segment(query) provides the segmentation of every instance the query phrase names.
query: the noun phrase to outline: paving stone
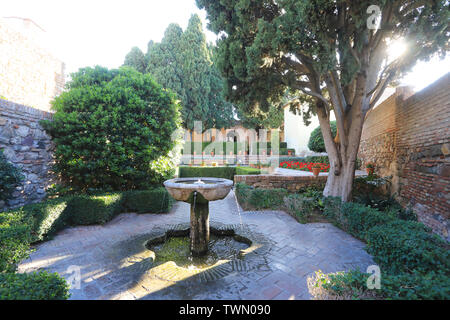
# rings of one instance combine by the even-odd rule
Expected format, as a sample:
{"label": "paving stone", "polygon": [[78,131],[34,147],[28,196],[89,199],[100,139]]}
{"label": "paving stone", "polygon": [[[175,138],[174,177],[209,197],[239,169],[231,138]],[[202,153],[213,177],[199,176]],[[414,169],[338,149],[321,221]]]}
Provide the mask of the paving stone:
{"label": "paving stone", "polygon": [[71,288],[71,299],[246,299],[310,299],[306,281],[307,277],[320,269],[327,272],[341,271],[359,267],[364,270],[374,261],[364,250],[364,244],[330,224],[325,223],[299,224],[289,215],[281,211],[248,212],[237,209],[233,191],[226,199],[210,203],[210,225],[219,228],[232,228],[261,245],[247,253],[242,260],[234,260],[203,272],[186,273],[185,269],[173,265],[169,268],[155,267],[149,250],[144,247],[144,243],[157,233],[164,234],[168,229],[185,228],[189,226],[189,203],[176,203],[169,214],[153,214],[139,215],[134,213],[122,214],[103,226],[88,226],[69,228],[62,231],[52,240],[36,246],[36,250],[30,257],[19,265],[19,272],[29,272],[43,268],[51,272],[57,272],[68,278],[67,268],[73,264],[81,267],[82,286],[80,290]]}

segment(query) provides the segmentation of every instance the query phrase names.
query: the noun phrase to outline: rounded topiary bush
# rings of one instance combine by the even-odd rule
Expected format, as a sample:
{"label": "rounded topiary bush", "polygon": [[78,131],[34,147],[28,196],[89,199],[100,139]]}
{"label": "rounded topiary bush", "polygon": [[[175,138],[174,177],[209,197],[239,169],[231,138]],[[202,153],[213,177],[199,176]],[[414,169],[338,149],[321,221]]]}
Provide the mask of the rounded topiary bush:
{"label": "rounded topiary bush", "polygon": [[[323,138],[320,126],[319,126],[312,131],[308,144],[308,148],[312,151],[319,152],[326,152]],[[333,136],[334,137],[336,136],[337,132],[336,121],[331,121],[330,124]]]}
{"label": "rounded topiary bush", "polygon": [[55,170],[60,176],[63,182],[80,191],[88,191],[93,189],[112,190],[146,189],[152,184],[160,182],[172,173],[175,164],[168,161],[176,143],[170,138],[180,124],[179,107],[175,100],[174,94],[161,88],[149,75],[144,75],[131,68],[126,67],[110,70],[98,66],[94,68],[85,68],[72,75],[72,79],[67,86],[67,90],[53,101],[53,108],[56,112],[52,121],[42,121],[42,125],[51,136],[55,144]]}
{"label": "rounded topiary bush", "polygon": [[4,201],[9,199],[17,186],[23,181],[24,177],[21,173],[19,169],[9,162],[4,155],[2,150],[0,150],[0,201]]}

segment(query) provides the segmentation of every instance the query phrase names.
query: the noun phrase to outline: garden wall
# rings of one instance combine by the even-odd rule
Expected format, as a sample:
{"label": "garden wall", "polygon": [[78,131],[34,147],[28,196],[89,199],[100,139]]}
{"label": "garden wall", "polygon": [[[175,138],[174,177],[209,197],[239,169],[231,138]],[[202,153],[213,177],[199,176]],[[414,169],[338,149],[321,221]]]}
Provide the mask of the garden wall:
{"label": "garden wall", "polygon": [[[46,111],[50,111],[50,101],[56,96],[62,92],[65,81],[64,71],[65,67],[63,62],[56,58],[46,50],[42,48],[38,37],[34,38],[20,29],[16,29],[5,19],[0,19],[0,96],[12,101],[37,108]],[[36,28],[37,32],[44,33],[37,28],[34,24],[30,22],[30,28]]]}
{"label": "garden wall", "polygon": [[8,160],[21,169],[25,177],[23,185],[17,188],[13,195],[13,198],[6,203],[0,200],[0,211],[10,207],[17,207],[28,203],[40,201],[45,195],[46,188],[52,181],[52,176],[49,171],[49,167],[52,162],[52,146],[50,138],[39,124],[40,119],[52,119],[52,114],[48,112],[43,111],[15,103],[0,99],[0,147]]}
{"label": "garden wall", "polygon": [[382,103],[368,114],[363,130],[359,153],[359,158],[364,162],[371,161],[376,163],[376,173],[382,176],[392,176],[391,192],[403,206],[411,205],[418,216],[420,221],[432,228],[435,232],[450,240],[450,226],[449,222],[450,208],[450,73],[415,95],[408,88],[398,88],[396,93]]}
{"label": "garden wall", "polygon": [[295,192],[301,189],[306,188],[310,186],[324,186],[326,182],[327,176],[318,176],[317,178],[313,176],[295,176],[273,175],[235,175],[234,180],[235,183],[244,183],[253,187],[258,188],[272,189],[275,188],[284,188],[291,192]]}

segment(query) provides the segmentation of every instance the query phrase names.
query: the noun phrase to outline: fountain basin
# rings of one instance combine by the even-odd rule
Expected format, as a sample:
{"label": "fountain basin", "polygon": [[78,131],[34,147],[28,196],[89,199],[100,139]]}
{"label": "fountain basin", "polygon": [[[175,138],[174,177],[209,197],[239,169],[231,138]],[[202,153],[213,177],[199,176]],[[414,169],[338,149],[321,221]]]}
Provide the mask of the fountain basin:
{"label": "fountain basin", "polygon": [[190,203],[190,248],[192,255],[197,257],[206,255],[208,251],[208,243],[210,240],[209,213],[209,202],[223,199],[227,196],[231,189],[233,184],[231,180],[219,178],[199,178],[178,178],[169,180],[164,182],[165,187],[173,198],[179,201]]}
{"label": "fountain basin", "polygon": [[[191,203],[193,202],[193,193],[196,192],[202,196],[207,201],[212,201],[224,199],[231,190],[233,183],[231,180],[219,178],[212,178],[203,177],[199,178],[176,178],[164,182],[164,186],[175,200]],[[200,180],[202,183],[196,183]]]}

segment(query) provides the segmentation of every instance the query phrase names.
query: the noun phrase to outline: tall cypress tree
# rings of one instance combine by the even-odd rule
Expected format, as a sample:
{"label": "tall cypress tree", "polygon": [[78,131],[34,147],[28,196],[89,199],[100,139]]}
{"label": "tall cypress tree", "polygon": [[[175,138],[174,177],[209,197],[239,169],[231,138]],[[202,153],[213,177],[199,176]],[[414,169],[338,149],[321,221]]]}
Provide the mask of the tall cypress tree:
{"label": "tall cypress tree", "polygon": [[[233,105],[224,99],[224,82],[214,62],[214,49],[207,44],[201,21],[198,15],[192,15],[187,28],[184,32],[178,24],[170,24],[166,30],[162,41],[158,43],[150,41],[148,45],[148,50],[145,56],[146,64],[146,72],[151,74],[155,80],[165,88],[169,89],[176,93],[182,107],[181,111],[184,128],[193,129],[195,121],[202,121],[203,129],[229,127],[233,122]],[[139,60],[129,58],[127,63],[137,69],[141,64],[133,64],[128,61]]]}
{"label": "tall cypress tree", "polygon": [[124,64],[125,66],[129,66],[134,68],[138,71],[142,73],[145,73],[147,66],[147,60],[143,52],[137,47],[133,47],[130,52],[126,55]]}
{"label": "tall cypress tree", "polygon": [[211,118],[209,96],[211,90],[210,85],[210,71],[212,64],[207,47],[206,38],[203,32],[200,18],[196,14],[190,18],[188,26],[181,39],[183,61],[182,68],[184,84],[184,89],[187,93],[185,102],[184,100],[182,112],[184,123],[187,128],[193,128],[194,121],[203,120],[203,126],[208,128],[213,127],[215,121]]}
{"label": "tall cypress tree", "polygon": [[[157,82],[165,88],[170,89],[177,94],[178,99],[182,102],[182,108],[185,109],[186,96],[186,92],[184,84],[183,61],[182,51],[183,53],[182,43],[183,29],[177,24],[170,24],[166,30],[161,43],[156,43],[150,41],[147,54],[148,62],[147,69],[146,71],[152,75]],[[182,109],[182,116],[184,123],[184,112]]]}

